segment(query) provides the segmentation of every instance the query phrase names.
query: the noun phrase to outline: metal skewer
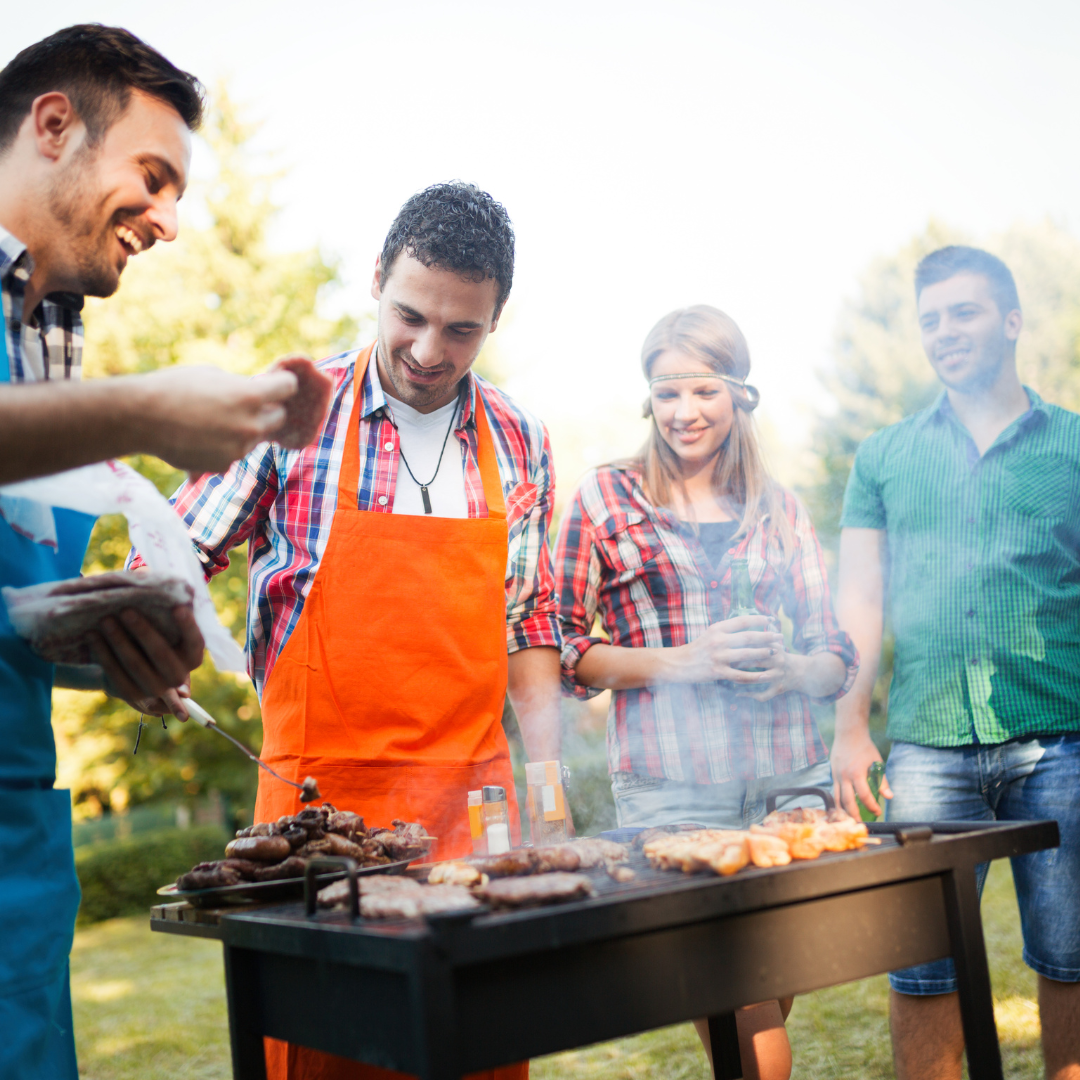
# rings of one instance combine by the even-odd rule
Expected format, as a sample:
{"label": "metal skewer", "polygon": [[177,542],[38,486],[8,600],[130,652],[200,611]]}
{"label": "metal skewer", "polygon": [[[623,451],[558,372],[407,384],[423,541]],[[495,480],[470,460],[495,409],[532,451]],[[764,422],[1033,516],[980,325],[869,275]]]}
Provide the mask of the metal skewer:
{"label": "metal skewer", "polygon": [[306,803],[323,798],[314,777],[306,777],[302,784],[284,778],[264,762],[245,745],[222,729],[208,712],[190,698],[183,698],[182,704],[191,717],[202,726],[214,730],[228,740],[259,766],[279,780],[301,791],[301,802]]}

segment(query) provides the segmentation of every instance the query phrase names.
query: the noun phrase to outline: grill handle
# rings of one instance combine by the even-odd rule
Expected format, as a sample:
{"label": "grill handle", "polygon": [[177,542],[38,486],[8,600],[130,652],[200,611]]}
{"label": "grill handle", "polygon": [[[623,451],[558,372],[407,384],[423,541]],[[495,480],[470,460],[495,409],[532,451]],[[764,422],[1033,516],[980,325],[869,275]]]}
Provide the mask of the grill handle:
{"label": "grill handle", "polygon": [[317,856],[309,860],[304,872],[304,895],[306,915],[310,917],[315,915],[317,907],[317,894],[318,890],[315,879],[318,870],[330,870],[345,869],[348,875],[350,899],[350,914],[352,919],[359,919],[359,898],[358,865],[352,858],[341,856]]}
{"label": "grill handle", "polygon": [[836,807],[832,793],[819,787],[795,787],[775,789],[768,794],[766,800],[766,814],[771,813],[776,810],[777,799],[781,797],[808,795],[813,795],[821,798],[827,811]]}

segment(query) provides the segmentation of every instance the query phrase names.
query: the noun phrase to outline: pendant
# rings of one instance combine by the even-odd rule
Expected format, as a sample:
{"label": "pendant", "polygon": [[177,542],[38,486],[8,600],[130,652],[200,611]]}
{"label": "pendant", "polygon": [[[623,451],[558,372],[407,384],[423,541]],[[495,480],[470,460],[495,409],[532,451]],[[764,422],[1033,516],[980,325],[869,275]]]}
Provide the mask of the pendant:
{"label": "pendant", "polygon": [[420,489],[424,508],[424,512],[427,516],[432,514],[432,508],[429,496],[428,487],[423,484]]}

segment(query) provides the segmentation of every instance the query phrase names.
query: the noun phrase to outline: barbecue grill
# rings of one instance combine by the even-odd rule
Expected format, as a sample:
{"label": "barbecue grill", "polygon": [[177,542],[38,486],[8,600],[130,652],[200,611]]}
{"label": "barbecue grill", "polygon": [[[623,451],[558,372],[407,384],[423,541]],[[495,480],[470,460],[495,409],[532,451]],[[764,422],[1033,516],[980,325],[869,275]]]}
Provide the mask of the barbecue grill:
{"label": "barbecue grill", "polygon": [[708,1015],[717,1078],[742,1077],[733,1011],[744,1004],[805,992],[948,956],[955,959],[971,1080],[1002,1080],[1002,1070],[975,879],[976,864],[1058,845],[1057,823],[1041,821],[1018,823],[870,824],[881,845],[770,869],[748,868],[728,878],[653,870],[638,856],[635,880],[618,884],[601,871],[590,872],[598,895],[582,902],[510,912],[470,911],[419,920],[373,922],[344,911],[314,911],[298,901],[250,910],[209,911],[164,904],[152,912],[153,929],[218,938],[223,941],[234,1080],[265,1080],[264,1035],[434,1080],[454,1080],[468,1073]]}

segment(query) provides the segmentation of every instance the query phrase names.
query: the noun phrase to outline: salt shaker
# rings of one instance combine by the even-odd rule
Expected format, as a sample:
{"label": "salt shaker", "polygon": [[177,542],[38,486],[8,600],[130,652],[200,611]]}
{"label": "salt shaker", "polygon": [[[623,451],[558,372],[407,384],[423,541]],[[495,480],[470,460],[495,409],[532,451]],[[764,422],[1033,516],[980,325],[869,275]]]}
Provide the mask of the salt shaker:
{"label": "salt shaker", "polygon": [[505,788],[499,786],[483,786],[482,791],[484,830],[487,842],[487,854],[494,855],[508,852],[511,848],[508,807]]}

